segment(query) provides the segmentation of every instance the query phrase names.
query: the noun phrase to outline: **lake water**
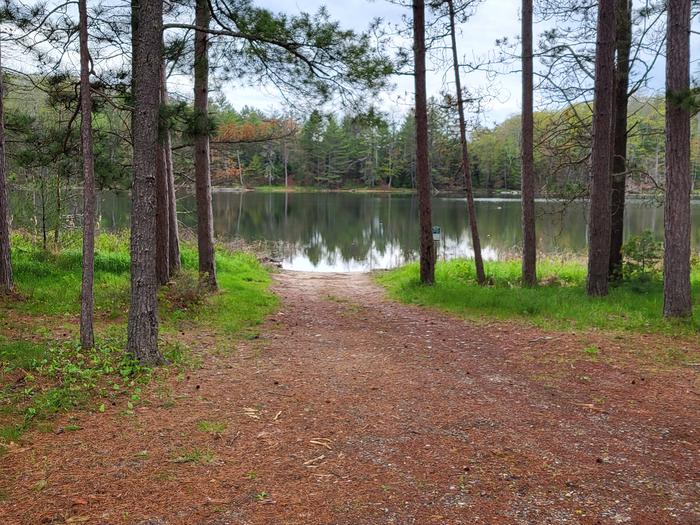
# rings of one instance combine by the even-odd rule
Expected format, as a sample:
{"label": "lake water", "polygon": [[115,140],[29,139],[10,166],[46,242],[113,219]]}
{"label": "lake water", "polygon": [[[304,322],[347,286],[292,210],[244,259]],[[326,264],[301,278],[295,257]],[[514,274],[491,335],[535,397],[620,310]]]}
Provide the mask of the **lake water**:
{"label": "lake water", "polygon": [[[417,258],[418,244],[418,224],[417,199],[413,195],[346,193],[269,193],[216,191],[213,196],[215,236],[224,242],[239,237],[249,241],[267,240],[285,269],[312,271],[362,271],[394,267]],[[586,203],[580,202],[566,204],[555,201],[537,201],[538,248],[547,254],[582,252],[586,250]],[[516,199],[478,199],[476,205],[484,258],[496,259],[517,255],[521,237],[520,202]],[[433,199],[433,224],[441,226],[444,237],[438,248],[440,258],[470,257],[473,253],[467,223],[465,199],[457,197],[439,196]],[[663,231],[663,209],[650,202],[634,200],[628,204],[625,225],[627,236],[651,229],[661,238]],[[111,192],[101,195],[99,210],[101,227],[110,230],[128,228],[130,200],[129,193]],[[187,227],[195,228],[195,203],[192,195],[184,195],[178,201],[180,221]],[[693,203],[693,249],[700,250],[700,205],[699,201]],[[16,222],[28,222],[31,206],[19,207],[15,204]]]}

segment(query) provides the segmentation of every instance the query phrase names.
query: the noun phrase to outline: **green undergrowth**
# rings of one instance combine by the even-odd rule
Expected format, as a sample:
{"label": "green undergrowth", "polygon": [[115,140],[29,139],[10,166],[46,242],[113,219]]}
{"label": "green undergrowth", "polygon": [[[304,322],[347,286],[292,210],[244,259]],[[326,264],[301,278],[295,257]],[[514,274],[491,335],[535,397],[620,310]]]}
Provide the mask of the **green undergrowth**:
{"label": "green undergrowth", "polygon": [[[609,296],[602,298],[591,298],[586,295],[586,267],[582,262],[545,260],[538,262],[539,285],[533,288],[521,287],[521,264],[519,260],[484,263],[490,284],[482,287],[476,283],[473,260],[453,260],[438,263],[436,270],[436,283],[432,286],[420,285],[418,264],[410,264],[397,269],[378,273],[376,278],[388,291],[391,297],[406,303],[438,308],[473,319],[484,318],[525,320],[537,326],[564,330],[571,329],[583,330],[593,328],[614,331],[628,331],[682,335],[695,335],[700,327],[700,305],[695,300],[693,320],[685,321],[665,321],[662,315],[663,291],[661,278],[657,275],[642,276],[611,287]],[[700,268],[694,267],[692,274],[693,297],[700,296]]]}
{"label": "green undergrowth", "polygon": [[[161,349],[172,366],[167,369],[154,370],[140,366],[133,358],[125,353],[130,264],[127,235],[103,234],[97,237],[95,267],[96,344],[94,350],[82,351],[77,341],[77,321],[80,309],[81,255],[79,248],[71,247],[53,251],[44,250],[34,244],[30,238],[19,235],[13,237],[13,265],[17,294],[0,300],[0,444],[18,440],[24,431],[31,426],[50,429],[52,416],[67,410],[86,408],[102,412],[116,406],[128,414],[141,402],[141,388],[155,377],[163,378],[171,369],[179,370],[194,366],[195,360],[184,343],[165,336],[161,341]],[[197,256],[195,247],[185,245],[182,249],[183,270],[159,293],[159,311],[163,335],[179,330],[184,322],[190,331],[204,328],[231,338],[247,336],[274,307],[277,298],[269,292],[270,277],[267,270],[250,254],[222,251],[217,252],[219,292],[209,293],[201,286],[197,270]]]}
{"label": "green undergrowth", "polygon": [[[12,255],[13,271],[17,289],[23,299],[8,305],[16,311],[32,315],[51,315],[74,314],[80,310],[81,265],[82,255],[80,246],[73,242],[70,247],[57,250],[44,250],[27,236],[14,235],[12,241]],[[127,307],[129,297],[128,292],[128,279],[130,264],[128,248],[128,238],[124,235],[102,234],[96,240],[94,293],[96,313],[116,317]]]}
{"label": "green undergrowth", "polygon": [[140,365],[130,356],[124,352],[124,338],[105,335],[99,339],[95,348],[85,351],[72,341],[53,345],[50,341],[16,341],[0,340],[0,359],[2,366],[0,373],[0,420],[4,423],[0,430],[0,441],[6,442],[18,440],[24,431],[34,423],[38,423],[41,429],[55,414],[73,409],[88,407],[103,411],[106,404],[115,404],[121,397],[126,399],[126,410],[133,410],[133,403],[140,401],[140,387],[149,381],[153,371]]}

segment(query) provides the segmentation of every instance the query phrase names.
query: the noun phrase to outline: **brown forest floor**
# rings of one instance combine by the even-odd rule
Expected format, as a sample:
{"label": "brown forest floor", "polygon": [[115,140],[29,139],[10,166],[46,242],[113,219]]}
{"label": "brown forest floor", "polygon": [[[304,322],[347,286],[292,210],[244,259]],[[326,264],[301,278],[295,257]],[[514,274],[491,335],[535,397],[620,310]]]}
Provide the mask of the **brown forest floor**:
{"label": "brown forest floor", "polygon": [[[217,334],[182,334],[203,353],[203,367],[149,389],[146,402],[129,415],[116,406],[103,413],[77,412],[56,422],[57,429],[69,422],[82,428],[77,432],[31,433],[0,460],[0,479],[9,481],[6,500],[0,504],[0,524],[64,523],[165,525],[284,524],[647,524],[700,524],[700,369],[700,351],[691,343],[658,336],[550,333],[517,323],[469,323],[444,314],[389,302],[368,275],[277,274],[275,289],[282,299],[279,311],[263,326],[260,339],[238,343],[235,352],[211,352]],[[683,344],[693,364],[657,357]],[[202,432],[199,421],[227,424],[219,433]],[[592,343],[601,347],[598,357],[583,352]]]}

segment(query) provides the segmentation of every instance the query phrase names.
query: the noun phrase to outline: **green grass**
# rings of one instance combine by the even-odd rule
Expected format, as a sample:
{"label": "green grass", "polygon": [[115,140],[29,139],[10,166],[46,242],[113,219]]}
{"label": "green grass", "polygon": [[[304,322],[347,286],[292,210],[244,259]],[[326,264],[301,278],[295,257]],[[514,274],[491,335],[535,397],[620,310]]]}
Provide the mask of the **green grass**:
{"label": "green grass", "polygon": [[219,435],[224,433],[227,429],[227,425],[225,422],[217,421],[208,421],[204,420],[198,422],[196,427],[198,431],[210,434]]}
{"label": "green grass", "polygon": [[[56,315],[75,314],[80,308],[81,267],[82,255],[80,249],[72,247],[58,251],[45,251],[26,237],[21,235],[14,235],[12,241],[12,259],[14,275],[18,291],[27,299],[10,305],[17,311],[32,315]],[[130,263],[128,251],[128,240],[125,235],[104,234],[97,237],[95,261],[95,306],[97,312],[105,312],[111,316],[115,316],[126,307],[128,300],[128,278]]]}
{"label": "green grass", "polygon": [[[13,312],[24,324],[23,331],[33,332],[35,339],[13,340],[0,336],[0,442],[16,441],[34,421],[47,421],[55,413],[77,408],[92,407],[102,411],[120,396],[127,398],[129,411],[140,399],[141,385],[149,381],[153,371],[141,366],[125,353],[126,340],[126,315],[128,310],[130,261],[127,235],[104,234],[97,237],[95,272],[96,348],[84,352],[75,340],[55,341],[53,329],[75,337],[75,328],[66,328],[66,318],[77,319],[80,307],[81,253],[73,247],[54,252],[42,250],[26,236],[13,235],[13,267],[19,297],[0,298],[0,311]],[[217,257],[220,291],[214,294],[204,293],[196,273],[197,256],[195,247],[182,246],[183,271],[159,294],[159,315],[163,332],[172,331],[185,319],[192,328],[205,327],[230,337],[244,337],[251,328],[260,323],[277,302],[269,290],[270,278],[266,269],[251,255],[219,251]],[[178,341],[160,345],[164,355],[178,370],[195,367],[199,362],[186,345]]]}
{"label": "green grass", "polygon": [[[234,253],[218,250],[216,258],[220,292],[184,309],[167,303],[168,290],[161,294],[161,320],[166,323],[187,317],[221,329],[229,334],[260,322],[276,303],[276,299],[268,290],[270,279],[268,272],[252,255],[238,252]],[[42,250],[24,236],[14,235],[13,240],[13,268],[18,292],[26,299],[12,302],[9,306],[18,312],[30,315],[75,315],[79,313],[81,278],[81,253],[79,249],[65,249],[56,253]],[[128,239],[125,234],[103,234],[97,237],[95,265],[95,306],[97,314],[103,313],[109,318],[116,318],[125,314],[128,308],[130,259],[128,249]],[[170,288],[197,286],[197,253],[194,247],[185,244],[182,248],[183,278],[175,278]],[[175,294],[182,293],[176,289]]]}
{"label": "green grass", "polygon": [[[489,286],[481,287],[476,284],[473,260],[454,260],[437,264],[435,286],[420,285],[418,264],[412,264],[390,271],[378,273],[375,277],[388,291],[393,298],[408,303],[438,308],[470,318],[518,319],[527,321],[542,327],[562,329],[587,329],[591,328],[690,335],[696,333],[700,327],[700,304],[695,303],[693,321],[665,321],[662,316],[662,283],[660,278],[627,282],[612,288],[606,298],[589,298],[585,292],[586,266],[579,262],[540,261],[538,267],[539,286],[531,289],[520,287],[520,261],[489,262],[485,264],[487,276],[492,280]],[[700,297],[700,270],[695,268],[692,274],[693,297]]]}
{"label": "green grass", "polygon": [[172,461],[175,463],[190,463],[209,464],[213,463],[215,459],[215,455],[211,452],[207,450],[194,449],[192,450],[183,451],[174,457]]}
{"label": "green grass", "polygon": [[48,348],[47,350],[46,344],[23,340],[10,341],[0,337],[0,360],[6,371],[17,369],[32,370],[36,368],[46,357]]}
{"label": "green grass", "polygon": [[209,302],[198,317],[199,322],[207,322],[218,328],[227,334],[237,333],[249,327],[259,324],[277,303],[277,298],[268,291],[271,280],[268,271],[259,264],[253,255],[242,253],[237,253],[232,255],[217,254],[217,267],[219,286],[223,292],[210,298]]}

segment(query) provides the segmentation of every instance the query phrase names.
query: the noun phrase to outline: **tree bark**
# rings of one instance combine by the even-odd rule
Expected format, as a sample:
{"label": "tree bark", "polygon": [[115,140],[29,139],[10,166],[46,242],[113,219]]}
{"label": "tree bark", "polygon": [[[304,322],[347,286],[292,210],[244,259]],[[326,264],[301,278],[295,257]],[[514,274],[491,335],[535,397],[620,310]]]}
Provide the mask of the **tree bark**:
{"label": "tree bark", "polygon": [[522,219],[523,237],[522,270],[522,281],[524,286],[533,286],[537,283],[536,270],[536,253],[537,249],[535,215],[534,147],[533,60],[533,0],[523,0],[522,5],[522,91],[521,176]]}
{"label": "tree bark", "polygon": [[[179,228],[177,214],[177,204],[176,199],[174,169],[172,158],[172,146],[170,129],[167,126],[163,134],[163,151],[166,174],[166,178],[168,201],[168,246],[169,254],[168,259],[170,276],[174,275],[180,271],[181,265],[179,234]],[[161,103],[167,105],[168,101],[167,81],[165,63],[161,69]]]}
{"label": "tree bark", "polygon": [[61,181],[61,174],[60,170],[57,170],[55,179],[56,183],[55,198],[56,196],[56,212],[54,226],[54,245],[57,249],[58,247],[60,236],[61,217],[62,211],[62,204]]}
{"label": "tree bark", "polygon": [[687,317],[692,315],[690,276],[690,232],[691,226],[690,203],[691,180],[690,171],[690,113],[687,105],[682,104],[682,98],[689,96],[689,78],[690,0],[674,0],[668,2],[667,11],[666,116],[666,190],[665,213],[664,286],[664,316],[669,317]]}
{"label": "tree bark", "polygon": [[170,275],[172,276],[178,273],[181,268],[181,263],[178,220],[177,213],[177,205],[175,187],[174,171],[173,167],[171,139],[170,131],[168,130],[165,136],[164,151],[167,179],[167,185],[169,204],[168,202],[169,221],[168,219],[169,235],[169,240],[168,244],[169,250],[169,255]]}
{"label": "tree bark", "polygon": [[[170,230],[169,226],[170,214],[169,210],[170,198],[168,184],[168,175],[166,163],[165,144],[165,137],[167,125],[161,117],[159,123],[159,142],[156,151],[156,273],[159,284],[163,285],[168,283],[170,279],[170,264],[169,259],[170,255],[169,244]],[[164,65],[161,63],[159,89],[159,107],[163,106],[165,102],[163,89]]]}
{"label": "tree bark", "polygon": [[[214,242],[212,201],[210,171],[209,139],[208,96],[209,64],[208,57],[208,34],[204,31],[195,31],[194,87],[195,133],[195,168],[199,270],[209,287],[214,290],[217,288]],[[210,14],[207,0],[196,0],[196,11],[195,15],[197,27],[209,28]]]}
{"label": "tree bark", "polygon": [[132,85],[134,105],[132,116],[133,150],[133,171],[131,233],[131,303],[129,308],[127,351],[136,357],[143,364],[162,364],[164,360],[158,349],[158,319],[156,261],[155,253],[156,203],[156,151],[159,146],[158,136],[160,91],[160,72],[162,60],[162,0],[132,0]]}
{"label": "tree bark", "polygon": [[416,172],[420,230],[420,279],[423,284],[433,284],[435,279],[435,257],[432,228],[430,182],[430,175],[428,153],[428,129],[426,75],[425,20],[425,2],[421,0],[414,0],[412,5],[413,11],[414,51],[415,68],[414,77],[415,81],[416,131]]}
{"label": "tree bark", "polygon": [[13,278],[11,260],[11,251],[9,221],[9,203],[7,189],[5,151],[4,110],[4,92],[3,71],[1,63],[1,58],[2,52],[0,49],[0,293],[8,293],[12,291],[13,287]]}
{"label": "tree bark", "polygon": [[632,41],[631,0],[617,0],[616,34],[616,54],[617,58],[615,74],[614,133],[613,156],[613,167],[611,201],[611,241],[609,267],[609,280],[616,281],[622,279],[622,250],[624,231],[624,218],[627,172],[627,131],[628,117],[630,52]]}
{"label": "tree bark", "polygon": [[591,157],[591,183],[588,238],[588,268],[587,291],[589,296],[603,296],[608,294],[608,273],[611,231],[611,179],[612,119],[614,78],[615,24],[616,0],[601,0],[598,4],[597,38],[595,67],[593,131]]}
{"label": "tree bark", "polygon": [[92,104],[90,80],[90,60],[88,44],[88,20],[86,0],[79,0],[80,77],[81,134],[81,138],[84,186],[83,191],[83,231],[82,264],[81,308],[80,325],[80,342],[82,348],[87,349],[94,347],[94,333],[93,329],[94,313],[94,250],[95,238],[96,202],[94,171],[94,161],[92,131]]}
{"label": "tree bark", "polygon": [[170,279],[169,246],[169,238],[170,234],[169,223],[170,216],[169,209],[169,195],[164,143],[161,129],[161,135],[159,145],[156,151],[156,271],[159,284],[164,285],[168,283]]}
{"label": "tree bark", "polygon": [[467,210],[471,233],[477,281],[480,284],[485,284],[486,279],[483,262],[475,208],[467,139],[464,105],[464,99],[461,84],[456,36],[454,0],[448,0],[452,54],[457,97],[460,131],[460,140],[462,160],[462,166],[466,189]]}

